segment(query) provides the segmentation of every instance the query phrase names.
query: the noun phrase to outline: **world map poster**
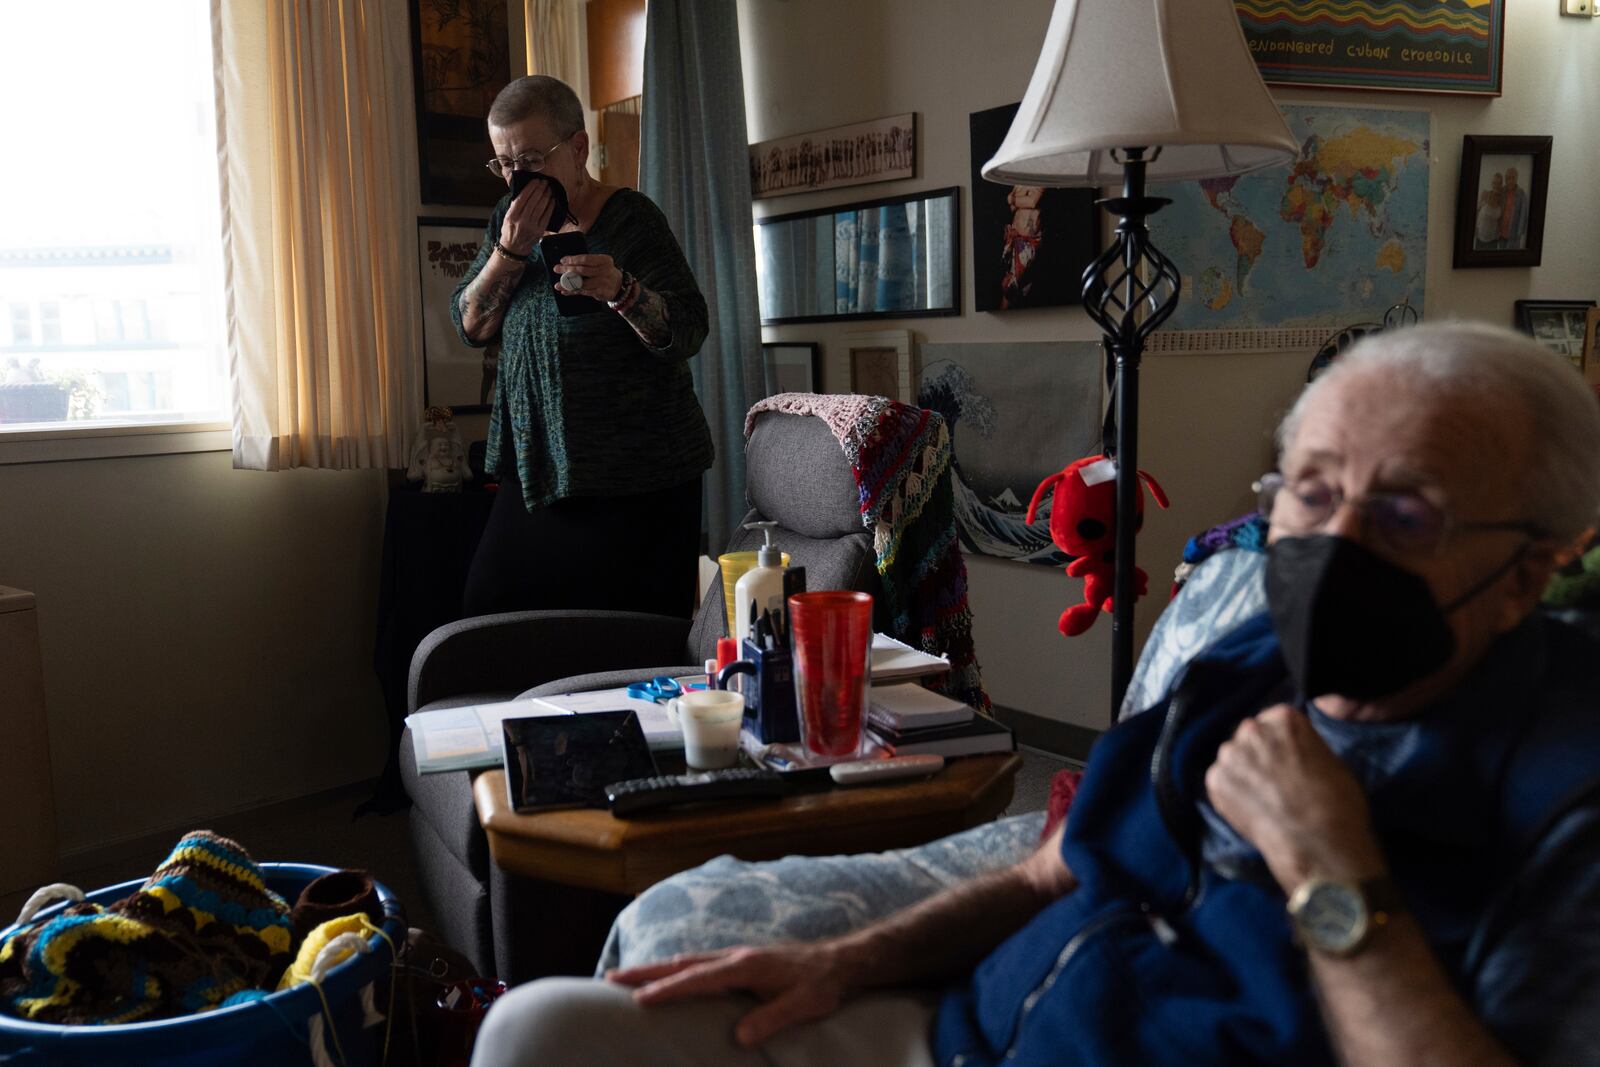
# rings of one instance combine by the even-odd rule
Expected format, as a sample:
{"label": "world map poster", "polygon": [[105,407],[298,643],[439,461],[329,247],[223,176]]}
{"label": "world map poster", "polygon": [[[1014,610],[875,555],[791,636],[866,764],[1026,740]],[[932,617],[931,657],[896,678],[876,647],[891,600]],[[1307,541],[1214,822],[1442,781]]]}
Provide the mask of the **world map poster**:
{"label": "world map poster", "polygon": [[1501,94],[1505,5],[1509,0],[1235,0],[1245,37],[1264,79],[1271,84],[1324,86],[1495,95]]}
{"label": "world map poster", "polygon": [[1281,327],[1340,327],[1353,322],[1381,320],[1389,307],[1408,301],[1419,314],[1423,311],[1428,213],[1430,114],[1422,111],[1288,105],[1282,110],[1301,148],[1294,163],[1239,176],[1152,186],[1152,194],[1174,200],[1148,220],[1153,243],[1176,263],[1182,278],[1181,297],[1167,331],[1257,330]]}

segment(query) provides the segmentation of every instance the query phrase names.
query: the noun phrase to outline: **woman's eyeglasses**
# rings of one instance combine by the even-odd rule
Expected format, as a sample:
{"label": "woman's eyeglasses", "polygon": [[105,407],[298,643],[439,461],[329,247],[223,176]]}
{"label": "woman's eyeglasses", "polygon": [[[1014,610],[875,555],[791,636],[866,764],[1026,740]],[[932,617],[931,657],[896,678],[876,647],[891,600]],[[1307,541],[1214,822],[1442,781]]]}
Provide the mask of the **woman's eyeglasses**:
{"label": "woman's eyeglasses", "polygon": [[495,158],[485,163],[486,168],[497,177],[506,178],[513,172],[518,170],[538,173],[542,171],[550,155],[569,140],[572,135],[570,134],[543,152],[519,156],[513,159]]}

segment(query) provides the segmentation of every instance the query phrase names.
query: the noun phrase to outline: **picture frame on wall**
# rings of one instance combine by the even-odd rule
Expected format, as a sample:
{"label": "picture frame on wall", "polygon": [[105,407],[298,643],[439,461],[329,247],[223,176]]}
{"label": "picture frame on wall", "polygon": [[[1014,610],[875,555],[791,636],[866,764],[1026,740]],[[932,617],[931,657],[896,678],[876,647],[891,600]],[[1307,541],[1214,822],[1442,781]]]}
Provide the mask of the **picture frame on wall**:
{"label": "picture frame on wall", "polygon": [[991,182],[981,176],[981,168],[997,152],[1020,106],[1013,104],[972,113],[969,118],[971,160],[972,246],[975,309],[979,311],[1001,311],[1021,308],[1081,305],[1083,271],[1101,252],[1101,213],[1096,204],[1097,190],[1016,186]]}
{"label": "picture frame on wall", "polygon": [[1500,136],[1464,135],[1457,205],[1453,264],[1454,268],[1529,267],[1541,264],[1553,138],[1549,136]]}
{"label": "picture frame on wall", "polygon": [[427,406],[448,406],[457,414],[486,412],[490,409],[499,353],[498,343],[479,349],[465,344],[456,333],[449,305],[456,288],[474,260],[483,241],[489,220],[480,218],[419,217],[417,238],[423,327],[424,399]]}
{"label": "picture frame on wall", "polygon": [[911,332],[907,330],[885,330],[848,334],[842,339],[848,355],[850,371],[850,392],[863,395],[883,396],[906,403],[913,403],[915,396],[915,350]]}
{"label": "picture frame on wall", "polygon": [[1588,310],[1586,318],[1586,330],[1583,356],[1584,362],[1583,367],[1585,378],[1600,391],[1600,306]]}
{"label": "picture frame on wall", "polygon": [[487,136],[485,121],[494,97],[510,80],[508,5],[501,0],[409,0],[421,199],[423,204],[492,207],[506,193],[506,184],[484,165],[494,153]]}
{"label": "picture frame on wall", "polygon": [[1502,96],[1505,22],[1508,0],[1389,0],[1382,4],[1354,4],[1346,0],[1234,0],[1245,39],[1265,82],[1270,85]]}
{"label": "picture frame on wall", "polygon": [[916,177],[917,122],[915,112],[815,131],[769,139],[748,145],[752,192],[755,199]]}
{"label": "picture frame on wall", "polygon": [[1531,336],[1542,345],[1571,362],[1579,371],[1584,371],[1586,351],[1591,342],[1590,313],[1597,305],[1596,300],[1516,300],[1515,311],[1517,328]]}
{"label": "picture frame on wall", "polygon": [[822,393],[819,347],[818,343],[796,342],[777,342],[762,344],[767,395],[790,392]]}

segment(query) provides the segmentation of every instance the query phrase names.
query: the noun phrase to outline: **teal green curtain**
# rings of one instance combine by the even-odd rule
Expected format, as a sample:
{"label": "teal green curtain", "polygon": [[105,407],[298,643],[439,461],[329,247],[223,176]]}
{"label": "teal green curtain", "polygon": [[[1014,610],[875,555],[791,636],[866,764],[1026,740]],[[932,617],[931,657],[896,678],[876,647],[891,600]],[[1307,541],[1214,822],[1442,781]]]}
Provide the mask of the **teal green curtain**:
{"label": "teal green curtain", "polygon": [[735,0],[650,0],[647,10],[640,158],[640,188],[662,208],[681,243],[708,303],[710,330],[705,346],[689,366],[717,448],[716,462],[705,481],[705,521],[711,555],[719,553],[746,509],[743,422],[746,410],[764,395],[744,94]]}

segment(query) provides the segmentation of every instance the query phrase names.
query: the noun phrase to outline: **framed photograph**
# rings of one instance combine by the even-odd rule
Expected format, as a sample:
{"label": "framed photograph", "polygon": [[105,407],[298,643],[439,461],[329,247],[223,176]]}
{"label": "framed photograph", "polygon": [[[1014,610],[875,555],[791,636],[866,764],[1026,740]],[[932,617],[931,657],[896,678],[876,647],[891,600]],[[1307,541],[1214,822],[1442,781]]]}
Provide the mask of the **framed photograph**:
{"label": "framed photograph", "polygon": [[449,308],[453,293],[478,253],[489,220],[424,217],[418,219],[418,248],[423,326],[424,371],[424,399],[427,406],[448,406],[456,413],[488,412],[496,373],[499,345],[477,348],[466,345],[457,336]]}
{"label": "framed photograph", "polygon": [[914,403],[914,347],[911,332],[906,330],[889,330],[849,334],[843,338],[849,356],[850,374],[850,392],[865,395],[883,396],[906,403]]}
{"label": "framed photograph", "polygon": [[1592,342],[1591,311],[1597,307],[1596,300],[1517,300],[1515,306],[1517,327],[1547,348],[1571,362],[1579,371],[1584,370],[1586,347]]}
{"label": "framed photograph", "polygon": [[767,395],[789,392],[822,393],[819,347],[816,343],[779,342],[762,344]]}
{"label": "framed photograph", "polygon": [[1546,136],[1487,136],[1465,135],[1459,184],[1453,266],[1459,268],[1539,266],[1541,257],[1553,138]]}
{"label": "framed photograph", "polygon": [[495,96],[510,80],[508,6],[503,0],[409,0],[410,8],[421,192],[422,203],[491,207],[506,193],[506,185],[483,165],[493,155],[484,121]]}
{"label": "framed photograph", "polygon": [[1097,190],[1004,185],[983,179],[980,168],[997,152],[1020,105],[1012,104],[970,114],[974,304],[979,312],[1081,304],[1082,272],[1101,252],[1101,211],[1096,207]]}
{"label": "framed photograph", "polygon": [[748,146],[753,198],[760,198],[915,177],[916,145],[915,112],[885,118],[766,140]]}
{"label": "framed photograph", "polygon": [[1264,80],[1271,85],[1304,86],[1500,96],[1502,91],[1503,44],[1507,0],[1389,0],[1381,4],[1355,4],[1345,0],[1234,0],[1244,34]]}

